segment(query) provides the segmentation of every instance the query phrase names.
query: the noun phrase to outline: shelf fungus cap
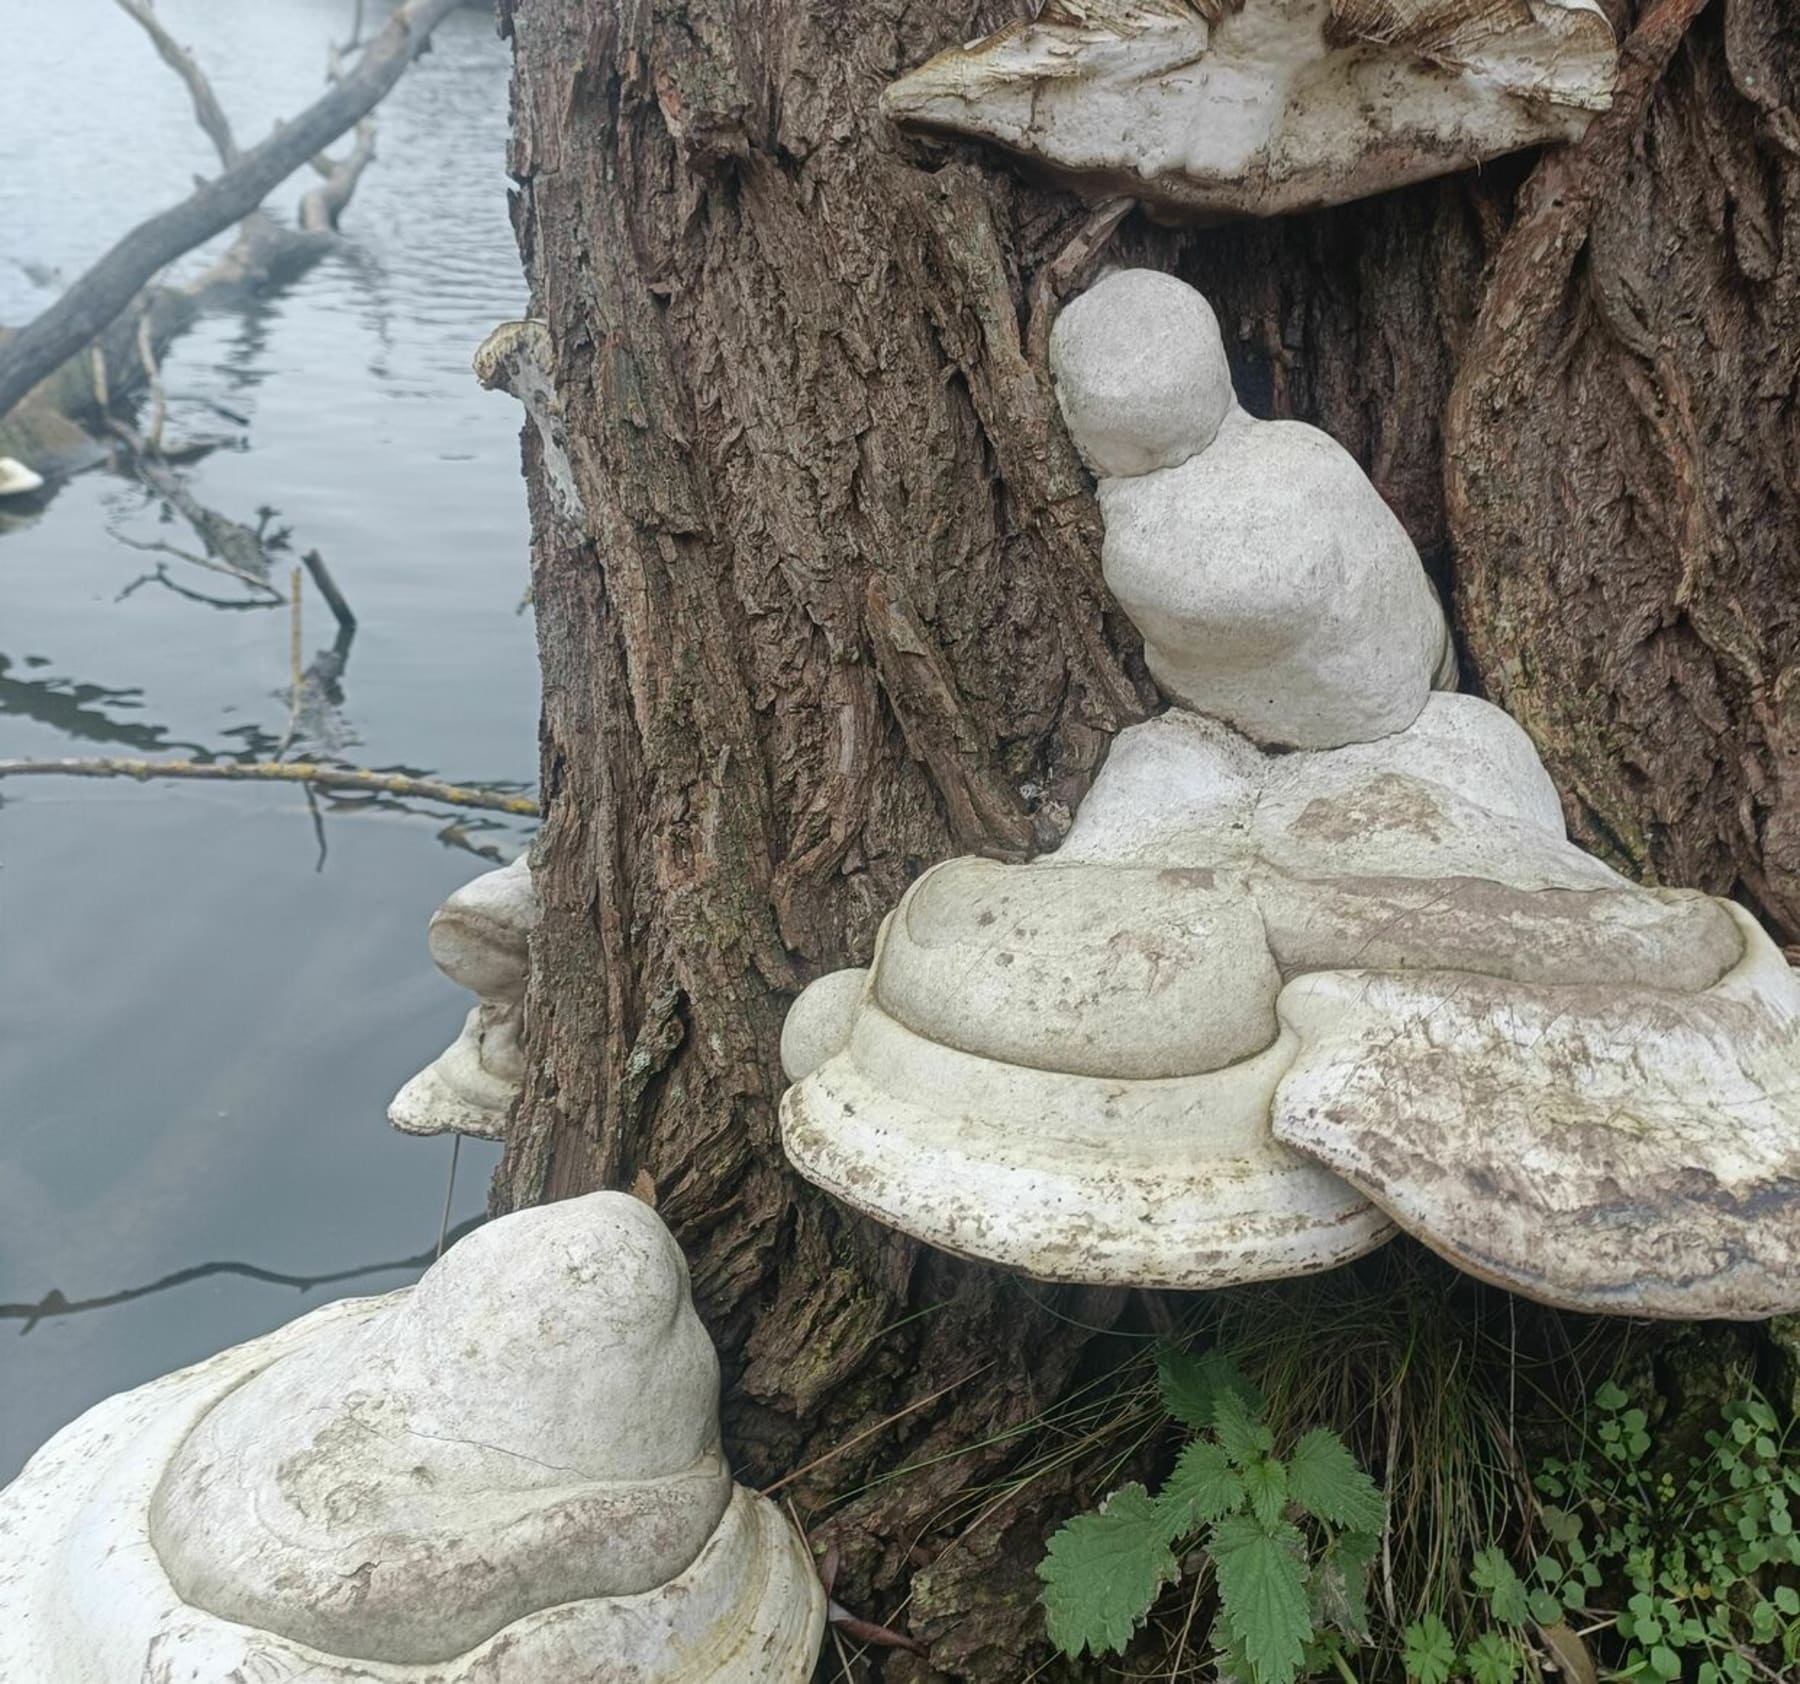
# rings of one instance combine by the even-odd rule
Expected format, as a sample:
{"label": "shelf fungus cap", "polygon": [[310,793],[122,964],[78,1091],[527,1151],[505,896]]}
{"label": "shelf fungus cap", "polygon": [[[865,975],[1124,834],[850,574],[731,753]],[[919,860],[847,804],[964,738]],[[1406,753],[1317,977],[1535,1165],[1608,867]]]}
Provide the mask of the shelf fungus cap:
{"label": "shelf fungus cap", "polygon": [[806,987],[790,1007],[783,1024],[780,1045],[782,1068],[790,1081],[801,1080],[847,1044],[854,1015],[863,998],[869,973],[865,968],[848,968],[822,976]]}
{"label": "shelf fungus cap", "polygon": [[936,867],[915,884],[886,925],[870,975],[854,999],[844,1043],[789,1089],[782,1102],[783,1147],[802,1173],[852,1207],[939,1248],[1051,1280],[1199,1289],[1307,1273],[1337,1266],[1382,1244],[1392,1228],[1357,1192],[1274,1142],[1267,1125],[1274,1091],[1298,1049],[1274,1016],[1280,981],[1253,901],[1209,872],[1042,864],[1015,868],[962,858]]}
{"label": "shelf fungus cap", "polygon": [[888,118],[907,127],[989,141],[1096,196],[1131,195],[1166,220],[1291,212],[1340,203],[1465,168],[1528,146],[1577,138],[1611,99],[1618,55],[1611,27],[1593,0],[1141,0],[1045,0],[1035,18],[941,53],[891,84],[881,101]]}
{"label": "shelf fungus cap", "polygon": [[1743,909],[1690,897],[1732,918],[1741,936],[1741,959],[1714,985],[1697,994],[1653,985],[1532,986],[1461,972],[1333,972],[1300,978],[1282,994],[1280,1017],[1303,1046],[1276,1099],[1275,1136],[1356,1184],[1408,1230],[1464,1270],[1526,1296],[1567,1309],[1651,1317],[1759,1319],[1800,1308],[1800,989],[1780,952]]}
{"label": "shelf fungus cap", "polygon": [[452,1045],[402,1088],[388,1108],[389,1121],[402,1132],[423,1135],[452,1132],[490,1139],[502,1139],[509,1111],[523,1081],[524,1063],[519,1037],[523,1001],[529,974],[529,938],[540,911],[526,855],[507,866],[484,874],[455,891],[431,918],[427,943],[442,973],[481,997]]}
{"label": "shelf fungus cap", "polygon": [[41,489],[45,483],[43,476],[15,458],[0,456],[0,497],[15,495],[24,495]]}
{"label": "shelf fungus cap", "polygon": [[427,939],[434,961],[447,977],[480,996],[509,1000],[523,999],[528,973],[528,940],[540,912],[527,856],[523,855],[507,866],[483,874],[453,892],[431,918]]}
{"label": "shelf fungus cap", "polygon": [[803,1684],[823,1637],[824,1600],[806,1548],[772,1505],[733,1485],[718,1448],[716,1359],[690,1303],[685,1261],[653,1211],[627,1196],[608,1192],[502,1218],[462,1241],[408,1293],[331,1305],[269,1336],[100,1404],[51,1441],[0,1498],[0,1677],[63,1684],[122,1677],[249,1678],[274,1684]]}

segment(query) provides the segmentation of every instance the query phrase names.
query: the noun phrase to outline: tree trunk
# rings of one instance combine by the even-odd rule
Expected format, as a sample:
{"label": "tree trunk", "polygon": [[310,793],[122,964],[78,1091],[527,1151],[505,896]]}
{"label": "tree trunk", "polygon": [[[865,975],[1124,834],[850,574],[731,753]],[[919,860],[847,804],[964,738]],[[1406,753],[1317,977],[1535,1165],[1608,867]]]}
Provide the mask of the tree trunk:
{"label": "tree trunk", "polygon": [[[1105,1368],[1123,1335],[1163,1328],[1182,1306],[1168,1296],[1048,1288],[940,1255],[846,1213],[788,1171],[776,1140],[781,1016],[805,980],[869,956],[877,923],[921,868],[956,852],[1018,859],[1055,845],[1117,730],[1157,707],[1132,631],[1103,591],[1092,489],[1058,421],[1040,347],[1056,287],[1082,281],[1048,266],[1092,225],[1093,209],[977,148],[910,142],[881,123],[875,100],[892,76],[1020,9],[889,0],[502,0],[515,51],[516,224],[538,315],[547,321],[574,496],[552,484],[539,438],[526,436],[544,692],[539,926],[527,1012],[532,1065],[494,1197],[501,1209],[647,1178],[691,1261],[698,1304],[722,1351],[727,1447],[747,1483],[780,1479],[818,1539],[842,1546],[839,1601],[913,1632],[931,1659],[896,1651],[864,1677],[1017,1681],[1044,1655],[1034,1567],[1079,1466],[985,1493],[1019,1447],[1005,1436]],[[1800,775],[1771,721],[1799,720],[1795,534],[1796,44],[1783,0],[1728,0],[1644,83],[1651,110],[1612,125],[1585,214],[1564,220],[1561,279],[1522,346],[1496,313],[1531,157],[1316,216],[1177,232],[1128,217],[1104,256],[1176,271],[1214,301],[1248,408],[1315,421],[1357,453],[1456,603],[1477,686],[1516,706],[1562,781],[1579,834],[1646,876],[1756,892],[1759,909],[1782,916]],[[1445,499],[1446,424],[1460,475]]]}

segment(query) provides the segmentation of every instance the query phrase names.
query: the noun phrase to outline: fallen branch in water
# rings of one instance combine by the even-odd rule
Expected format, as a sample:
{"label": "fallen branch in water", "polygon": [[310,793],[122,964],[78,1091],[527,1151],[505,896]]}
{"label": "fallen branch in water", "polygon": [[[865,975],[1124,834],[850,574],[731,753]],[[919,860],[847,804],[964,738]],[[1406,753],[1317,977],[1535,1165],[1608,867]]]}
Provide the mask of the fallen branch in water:
{"label": "fallen branch in water", "polygon": [[98,778],[125,777],[143,781],[155,778],[295,782],[327,789],[359,789],[458,806],[506,812],[523,816],[538,816],[538,803],[529,797],[465,787],[438,780],[304,762],[218,762],[160,761],[114,758],[0,759],[0,777],[27,775],[61,775]]}
{"label": "fallen branch in water", "polygon": [[[236,151],[216,101],[204,102],[198,92],[198,71],[186,53],[176,65],[187,82],[215,145],[230,146],[235,155],[216,177],[201,182],[187,199],[145,220],[126,235],[54,304],[0,343],[0,416],[11,410],[37,384],[106,330],[157,272],[181,256],[253,214],[272,190],[352,128],[380,102],[459,0],[404,0],[355,62],[316,102],[247,151]],[[318,206],[328,221],[366,160],[366,136],[335,185],[329,182]],[[143,24],[149,9],[138,3],[124,8]]]}

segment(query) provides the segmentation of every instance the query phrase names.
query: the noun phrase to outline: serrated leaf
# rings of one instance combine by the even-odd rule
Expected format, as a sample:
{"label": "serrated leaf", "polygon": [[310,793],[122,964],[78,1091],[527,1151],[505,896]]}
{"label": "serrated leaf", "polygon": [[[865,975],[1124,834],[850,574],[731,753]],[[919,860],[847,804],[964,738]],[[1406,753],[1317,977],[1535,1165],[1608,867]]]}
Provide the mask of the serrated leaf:
{"label": "serrated leaf", "polygon": [[1273,1436],[1269,1429],[1254,1416],[1243,1398],[1228,1390],[1218,1394],[1214,1403],[1213,1425],[1219,1444],[1231,1461],[1241,1468],[1267,1454],[1273,1447]]}
{"label": "serrated leaf", "polygon": [[1209,1633],[1208,1644],[1212,1652],[1213,1684],[1256,1684],[1249,1663],[1242,1653],[1222,1612],[1216,1614]]}
{"label": "serrated leaf", "polygon": [[1156,1500],[1164,1525],[1164,1537],[1172,1543],[1238,1510],[1246,1500],[1244,1478],[1231,1465],[1223,1450],[1211,1440],[1194,1440],[1183,1451]]}
{"label": "serrated leaf", "polygon": [[1494,1618],[1504,1624],[1522,1626],[1531,1616],[1525,1586],[1502,1551],[1496,1546],[1489,1546],[1475,1553],[1469,1574],[1475,1587],[1487,1600]]}
{"label": "serrated leaf", "polygon": [[1299,1670],[1312,1629],[1303,1561],[1304,1539],[1296,1527],[1285,1523],[1270,1531],[1248,1515],[1233,1515],[1215,1525],[1208,1541],[1224,1617],[1235,1641],[1253,1669],[1259,1684],[1291,1684]]}
{"label": "serrated leaf", "polygon": [[1455,1669],[1458,1657],[1457,1646],[1449,1629],[1437,1614],[1427,1614],[1424,1618],[1406,1627],[1403,1636],[1402,1662],[1407,1678],[1415,1684],[1447,1684]]}
{"label": "serrated leaf", "polygon": [[1336,1535],[1316,1559],[1308,1583],[1315,1627],[1332,1627],[1358,1643],[1368,1642],[1369,1628],[1366,1594],[1371,1567],[1380,1543],[1378,1535],[1351,1531]]}
{"label": "serrated leaf", "polygon": [[1512,1684],[1519,1674],[1522,1658],[1516,1644],[1494,1631],[1481,1632],[1464,1655],[1464,1666],[1473,1684]]}
{"label": "serrated leaf", "polygon": [[1321,1428],[1307,1433],[1296,1445],[1287,1465],[1288,1496],[1311,1514],[1330,1525],[1368,1533],[1380,1533],[1385,1519],[1385,1501],[1379,1488],[1359,1466],[1347,1448],[1333,1431]]}
{"label": "serrated leaf", "polygon": [[1273,1530],[1282,1519],[1288,1498],[1288,1469],[1282,1462],[1271,1457],[1264,1457],[1251,1462],[1242,1469],[1242,1478],[1251,1512],[1266,1530]]}
{"label": "serrated leaf", "polygon": [[1243,1400],[1252,1416],[1260,1414],[1265,1404],[1261,1393],[1225,1354],[1215,1350],[1196,1356],[1171,1346],[1159,1346],[1156,1355],[1159,1386],[1165,1409],[1178,1422],[1196,1431],[1213,1427],[1215,1403],[1222,1393],[1231,1392]]}
{"label": "serrated leaf", "polygon": [[1180,1575],[1155,1504],[1142,1485],[1131,1483],[1112,1493],[1097,1512],[1073,1517],[1051,1538],[1045,1559],[1038,1565],[1050,1639],[1064,1655],[1077,1659],[1085,1648],[1095,1655],[1122,1652],[1161,1588]]}

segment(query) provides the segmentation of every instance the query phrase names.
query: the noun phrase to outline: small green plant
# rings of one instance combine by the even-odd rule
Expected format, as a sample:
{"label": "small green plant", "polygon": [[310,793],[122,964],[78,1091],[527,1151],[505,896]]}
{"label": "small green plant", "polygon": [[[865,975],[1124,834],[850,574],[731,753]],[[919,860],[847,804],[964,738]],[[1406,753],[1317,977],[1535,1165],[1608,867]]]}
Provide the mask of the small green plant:
{"label": "small green plant", "polygon": [[1255,1684],[1288,1684],[1342,1648],[1366,1640],[1365,1584],[1385,1519],[1384,1497],[1336,1434],[1322,1428],[1306,1432],[1280,1456],[1261,1393],[1228,1361],[1215,1353],[1197,1358],[1168,1347],[1158,1352],[1158,1383],[1167,1413],[1194,1433],[1155,1496],[1135,1482],[1114,1491],[1095,1512],[1075,1517],[1057,1532],[1039,1569],[1050,1637],[1065,1656],[1122,1652],[1163,1588],[1181,1577],[1183,1558],[1195,1552],[1214,1577],[1218,1606],[1212,1641],[1221,1658],[1220,1674]]}
{"label": "small green plant", "polygon": [[1782,1426],[1772,1406],[1752,1388],[1727,1404],[1718,1430],[1706,1433],[1706,1451],[1689,1457],[1684,1473],[1650,1471],[1652,1444],[1646,1416],[1620,1387],[1609,1382],[1595,1397],[1597,1455],[1545,1463],[1535,1483],[1554,1506],[1544,1511],[1551,1544],[1535,1564],[1538,1582],[1569,1609],[1590,1609],[1600,1587],[1622,1590],[1624,1606],[1611,1611],[1618,1645],[1616,1676],[1658,1684],[1686,1677],[1698,1684],[1753,1684],[1753,1680],[1790,1677],[1800,1656],[1800,1541],[1793,1512],[1800,1507],[1800,1450],[1793,1421]]}
{"label": "small green plant", "polygon": [[1525,1578],[1496,1546],[1476,1552],[1468,1576],[1489,1623],[1462,1648],[1435,1612],[1410,1624],[1403,1634],[1402,1665],[1412,1684],[1512,1684],[1525,1674],[1529,1639],[1580,1624],[1603,1656],[1602,1676],[1642,1684],[1750,1684],[1793,1677],[1800,1658],[1800,1540],[1793,1513],[1800,1505],[1800,1448],[1794,1423],[1782,1427],[1773,1408],[1752,1389],[1725,1406],[1720,1429],[1706,1434],[1706,1451],[1690,1457],[1683,1473],[1655,1470],[1648,1416],[1610,1380],[1594,1397],[1594,1425],[1579,1456],[1544,1461],[1533,1483],[1545,1501],[1537,1516],[1546,1544]]}
{"label": "small green plant", "polygon": [[1468,1679],[1473,1684],[1513,1684],[1527,1673],[1527,1653],[1520,1634],[1532,1620],[1553,1626],[1563,1618],[1563,1604],[1543,1593],[1530,1591],[1501,1549],[1492,1545],[1475,1552],[1468,1577],[1475,1596],[1494,1625],[1476,1632],[1465,1647],[1459,1647],[1453,1634],[1440,1616],[1431,1613],[1407,1626],[1402,1635],[1402,1664],[1407,1678],[1417,1684],[1448,1684],[1452,1680]]}

